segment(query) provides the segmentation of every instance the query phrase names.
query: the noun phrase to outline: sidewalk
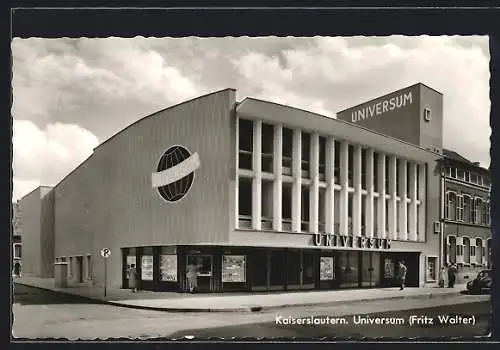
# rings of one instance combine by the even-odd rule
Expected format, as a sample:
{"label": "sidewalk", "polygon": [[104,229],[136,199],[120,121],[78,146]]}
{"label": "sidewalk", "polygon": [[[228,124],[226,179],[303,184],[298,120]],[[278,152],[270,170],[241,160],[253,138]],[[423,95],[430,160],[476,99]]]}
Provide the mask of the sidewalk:
{"label": "sidewalk", "polygon": [[20,277],[22,278],[14,278],[14,283],[86,298],[118,306],[176,312],[230,312],[259,311],[289,307],[349,304],[382,300],[446,298],[458,294],[465,289],[465,285],[457,285],[454,289],[432,287],[410,288],[401,291],[397,288],[340,290],[328,291],[308,291],[259,294],[240,293],[214,294],[190,294],[167,292],[160,292],[140,291],[134,294],[129,290],[108,288],[105,298],[103,288],[84,285],[72,286],[65,288],[56,288],[53,278]]}

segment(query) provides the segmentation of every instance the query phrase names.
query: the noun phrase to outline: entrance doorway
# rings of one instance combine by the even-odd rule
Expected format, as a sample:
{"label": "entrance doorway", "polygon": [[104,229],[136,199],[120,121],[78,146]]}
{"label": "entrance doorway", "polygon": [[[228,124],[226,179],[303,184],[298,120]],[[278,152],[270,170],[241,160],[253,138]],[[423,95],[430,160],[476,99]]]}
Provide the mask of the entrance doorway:
{"label": "entrance doorway", "polygon": [[197,276],[198,292],[210,292],[213,273],[213,259],[212,255],[186,255],[186,266],[192,265],[196,266],[197,272]]}
{"label": "entrance doorway", "polygon": [[303,253],[302,276],[302,289],[312,289],[315,287],[316,277],[316,272],[315,265],[316,261],[314,252],[309,252],[305,251]]}
{"label": "entrance doorway", "polygon": [[340,251],[338,254],[339,258],[338,259],[339,263],[338,268],[339,269],[340,285],[341,288],[355,288],[359,287],[360,283],[359,278],[359,251]]}
{"label": "entrance doorway", "polygon": [[127,289],[129,288],[129,268],[131,268],[134,264],[134,268],[138,269],[136,254],[137,253],[136,248],[122,248],[122,288]]}
{"label": "entrance doorway", "polygon": [[268,277],[269,269],[268,265],[269,261],[268,262],[269,255],[267,250],[261,249],[257,249],[249,252],[249,265],[251,276],[250,275],[252,290],[255,291],[263,291],[267,290],[268,286]]}
{"label": "entrance doorway", "polygon": [[76,259],[76,264],[77,264],[76,269],[77,275],[78,273],[77,279],[78,283],[83,283],[83,257],[81,256],[77,256]]}
{"label": "entrance doorway", "polygon": [[[285,288],[286,268],[286,252],[282,250],[275,251],[270,251],[270,261],[269,265],[270,269],[270,283],[269,290],[282,290]],[[298,284],[298,278],[296,283]]]}
{"label": "entrance doorway", "polygon": [[403,261],[407,268],[406,279],[406,287],[419,287],[419,253],[407,252],[409,253],[392,253],[382,254],[380,260],[382,280],[382,285],[385,287],[394,287],[399,286],[400,283],[398,279],[399,271],[399,262]]}
{"label": "entrance doorway", "polygon": [[361,254],[361,273],[361,287],[366,287],[371,288],[380,286],[380,253],[374,252],[363,251]]}
{"label": "entrance doorway", "polygon": [[287,268],[287,289],[291,290],[300,289],[302,282],[302,270],[301,251],[295,250],[288,250],[287,253],[286,270]]}

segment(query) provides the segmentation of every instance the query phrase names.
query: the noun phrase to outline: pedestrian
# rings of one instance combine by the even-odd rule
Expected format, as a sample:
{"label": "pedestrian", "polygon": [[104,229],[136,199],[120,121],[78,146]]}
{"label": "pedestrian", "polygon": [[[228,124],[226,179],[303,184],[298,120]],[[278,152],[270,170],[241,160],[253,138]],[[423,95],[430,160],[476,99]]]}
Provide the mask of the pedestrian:
{"label": "pedestrian", "polygon": [[450,267],[448,269],[448,288],[454,288],[456,280],[456,276],[458,272],[458,270],[455,264],[456,263],[452,263]]}
{"label": "pedestrian", "polygon": [[446,270],[447,264],[445,263],[446,264],[442,267],[441,267],[439,275],[439,286],[440,288],[444,288],[446,279],[447,272]]}
{"label": "pedestrian", "polygon": [[196,292],[198,287],[197,282],[198,272],[198,268],[196,264],[190,263],[189,265],[188,263],[186,270],[186,274],[188,285],[188,289],[190,293],[194,293]]}
{"label": "pedestrian", "polygon": [[15,277],[20,277],[21,266],[19,262],[17,260],[14,265],[14,271]]}
{"label": "pedestrian", "polygon": [[406,278],[407,268],[404,263],[405,262],[401,260],[399,263],[398,280],[399,278],[400,286],[400,290],[404,290],[405,286],[405,282]]}
{"label": "pedestrian", "polygon": [[131,292],[136,293],[137,291],[138,278],[137,271],[135,267],[135,264],[131,264],[129,269],[128,270],[128,287],[133,291]]}

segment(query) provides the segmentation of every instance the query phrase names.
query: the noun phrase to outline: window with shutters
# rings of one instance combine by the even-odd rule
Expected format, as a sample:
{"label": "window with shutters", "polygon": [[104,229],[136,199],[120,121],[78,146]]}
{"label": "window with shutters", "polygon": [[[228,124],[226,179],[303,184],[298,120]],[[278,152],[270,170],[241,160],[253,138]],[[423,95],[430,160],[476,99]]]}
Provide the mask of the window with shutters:
{"label": "window with shutters", "polygon": [[446,175],[447,177],[451,177],[452,169],[451,167],[446,167]]}
{"label": "window with shutters", "polygon": [[490,225],[490,212],[489,203],[485,202],[484,201],[483,210],[483,215],[482,224],[485,225]]}
{"label": "window with shutters", "polygon": [[464,263],[470,263],[471,247],[469,238],[465,237],[464,236],[462,241],[463,243],[463,249]]}
{"label": "window with shutters", "polygon": [[465,171],[465,180],[466,182],[470,182],[470,173],[469,171]]}
{"label": "window with shutters", "polygon": [[467,223],[470,223],[472,218],[472,213],[471,208],[472,210],[471,202],[471,198],[469,195],[465,194],[463,194],[463,221]]}
{"label": "window with shutters", "polygon": [[446,206],[446,219],[451,220],[455,220],[456,218],[456,194],[453,192],[448,192],[446,196],[447,197]]}
{"label": "window with shutters", "polygon": [[482,265],[484,253],[483,246],[483,242],[481,238],[477,238],[475,244],[476,247],[475,252],[476,264]]}
{"label": "window with shutters", "polygon": [[471,173],[470,178],[470,182],[473,184],[477,184],[478,182],[478,175],[475,173]]}
{"label": "window with shutters", "polygon": [[472,201],[472,223],[477,224],[478,218],[477,219],[478,209],[478,200],[477,198],[473,198]]}
{"label": "window with shutters", "polygon": [[463,196],[461,195],[457,195],[456,198],[457,199],[456,203],[456,220],[459,221],[463,221]]}
{"label": "window with shutters", "polygon": [[457,244],[456,237],[452,236],[448,236],[448,243],[449,241],[448,248],[448,252],[449,262],[454,263],[456,262],[456,258],[458,254],[458,249]]}
{"label": "window with shutters", "polygon": [[450,177],[452,178],[456,178],[456,170],[458,169],[454,168],[450,168]]}

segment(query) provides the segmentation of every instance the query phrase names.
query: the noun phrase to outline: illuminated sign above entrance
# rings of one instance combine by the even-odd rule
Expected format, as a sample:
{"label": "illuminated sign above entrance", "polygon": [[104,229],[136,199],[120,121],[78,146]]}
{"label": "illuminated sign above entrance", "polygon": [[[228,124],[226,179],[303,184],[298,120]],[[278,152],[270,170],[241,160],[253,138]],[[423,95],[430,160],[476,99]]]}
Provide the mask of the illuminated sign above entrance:
{"label": "illuminated sign above entrance", "polygon": [[183,198],[189,191],[194,181],[194,173],[200,166],[200,159],[197,153],[192,154],[183,146],[176,145],[171,147],[163,154],[158,162],[156,170],[152,175],[152,184],[153,188],[158,188],[158,192],[162,198],[169,202],[176,202]]}
{"label": "illuminated sign above entrance", "polygon": [[378,102],[366,105],[355,110],[351,112],[351,120],[353,123],[386,113],[392,111],[405,107],[412,104],[413,100],[412,91],[408,92],[404,92],[397,96],[392,97]]}
{"label": "illuminated sign above entrance", "polygon": [[391,248],[391,240],[384,238],[371,238],[360,236],[362,237],[356,237],[344,235],[324,234],[314,234],[313,239],[314,245],[318,246],[332,247],[347,248],[376,249],[387,250]]}

